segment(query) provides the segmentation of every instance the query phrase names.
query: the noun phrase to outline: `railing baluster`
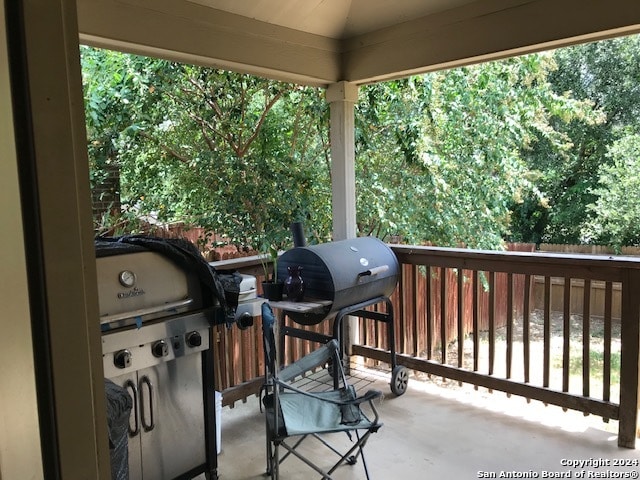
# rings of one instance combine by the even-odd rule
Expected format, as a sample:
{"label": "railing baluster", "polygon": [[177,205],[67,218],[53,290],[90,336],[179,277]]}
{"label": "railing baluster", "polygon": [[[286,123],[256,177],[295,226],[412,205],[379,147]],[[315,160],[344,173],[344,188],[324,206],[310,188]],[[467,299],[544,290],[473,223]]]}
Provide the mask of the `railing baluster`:
{"label": "railing baluster", "polygon": [[531,284],[531,275],[525,275],[524,295],[523,302],[523,344],[524,378],[525,383],[530,383],[530,306]]}
{"label": "railing baluster", "polygon": [[495,349],[495,272],[491,271],[489,274],[489,341],[489,369],[488,374],[493,375],[494,371]]}
{"label": "railing baluster", "polygon": [[582,335],[582,368],[583,396],[588,397],[590,394],[590,346],[591,342],[590,335],[591,313],[591,280],[584,280],[584,286],[583,290],[584,294],[583,301],[583,322],[582,326],[583,330]]}
{"label": "railing baluster", "polygon": [[562,391],[569,392],[570,355],[570,328],[571,306],[571,278],[565,276],[564,281],[563,294],[563,341],[562,384]]}
{"label": "railing baluster", "polygon": [[370,324],[373,323],[373,334],[375,335],[375,339],[377,343],[377,348],[386,348],[383,346],[388,345],[388,329],[383,325],[379,322],[369,322]]}
{"label": "railing baluster", "polygon": [[511,378],[513,347],[513,274],[508,272],[507,279],[507,302],[506,323],[507,321],[506,330],[506,378]]}
{"label": "railing baluster", "polygon": [[413,318],[411,331],[412,335],[412,350],[411,354],[414,356],[419,355],[420,351],[420,328],[418,302],[418,276],[419,274],[417,265],[411,265],[412,290],[413,294],[411,299],[412,305],[412,310]]}
{"label": "railing baluster", "polygon": [[426,301],[426,337],[427,359],[430,360],[433,358],[433,309],[432,288],[431,267],[427,265],[426,270],[425,301]]}
{"label": "railing baluster", "polygon": [[413,270],[412,274],[413,280],[413,355],[419,355],[422,350],[422,340],[423,338],[420,319],[420,313],[418,307],[418,287],[419,283],[418,280],[420,277],[420,272],[417,265],[413,265]]}
{"label": "railing baluster", "polygon": [[393,325],[394,330],[395,344],[396,351],[399,352],[406,353],[407,349],[407,339],[405,333],[406,329],[405,325],[406,319],[404,312],[405,308],[405,278],[406,270],[405,265],[400,265],[400,274],[398,280],[398,284],[396,289],[398,294],[399,303]]}
{"label": "railing baluster", "polygon": [[448,289],[448,274],[447,276],[448,269],[443,267],[440,269],[441,277],[441,313],[440,331],[441,341],[441,364],[447,364],[447,330],[446,326],[448,317],[448,310],[447,305],[448,295],[447,296]]}
{"label": "railing baluster", "polygon": [[543,338],[543,387],[549,387],[550,367],[550,323],[551,301],[551,278],[548,276],[544,276],[544,315]]}
{"label": "railing baluster", "polygon": [[402,348],[402,352],[415,356],[417,351],[415,334],[416,330],[416,312],[417,312],[415,291],[416,283],[416,265],[409,265],[408,271],[406,272],[407,280],[404,284],[403,296],[398,314],[403,319],[400,323],[400,336],[404,338]]}
{"label": "railing baluster", "polygon": [[474,270],[472,277],[472,301],[473,343],[473,370],[478,372],[479,366],[479,278],[479,274],[477,270]]}
{"label": "railing baluster", "polygon": [[611,346],[612,334],[611,330],[612,324],[612,282],[606,282],[605,287],[605,301],[604,324],[604,349],[603,382],[603,401],[610,401],[611,371]]}
{"label": "railing baluster", "polygon": [[458,363],[458,367],[463,367],[464,349],[464,334],[465,336],[463,319],[464,313],[464,306],[463,285],[464,275],[462,269],[457,269],[457,327]]}
{"label": "railing baluster", "polygon": [[[434,349],[440,336],[442,357],[432,361],[401,356],[401,364],[431,375],[520,396],[620,421],[618,442],[619,446],[633,446],[638,422],[638,382],[640,347],[640,307],[637,293],[640,289],[640,261],[627,257],[608,257],[592,255],[529,253],[518,254],[433,247],[399,246],[393,248],[400,261],[407,264],[429,262],[440,274],[441,285],[439,289],[432,284],[429,299],[433,330],[431,339]],[[602,281],[608,290],[607,296],[605,389],[603,399],[591,398],[590,377],[594,372],[588,364],[593,348],[590,337],[597,333],[590,325],[593,308],[589,306],[593,296],[591,289],[599,288],[594,280]],[[582,341],[582,393],[571,394],[572,333],[576,333],[571,322],[572,307],[571,300],[578,285],[572,286],[571,279],[584,281]],[[620,405],[611,402],[613,374],[611,370],[613,362],[612,321],[616,316],[611,307],[616,307],[613,287],[614,283],[623,285]],[[457,367],[447,363],[447,342],[456,329],[460,344],[471,327],[473,331],[473,369],[464,367],[464,349],[459,343]],[[558,339],[562,346],[562,388],[555,389],[555,372],[552,368],[552,345]],[[514,353],[521,338],[523,345],[524,381],[513,381],[519,373],[514,364]],[[502,354],[496,360],[496,350],[502,345],[497,337],[497,329],[506,324],[506,360]],[[540,301],[542,325],[534,324],[533,299]],[[457,291],[447,291],[453,268],[459,272]],[[539,357],[533,334],[541,331],[542,357],[539,365],[533,364]],[[563,302],[563,323],[556,326],[555,303]],[[464,298],[468,293],[464,285],[464,269],[471,275],[471,299]],[[357,352],[375,358],[385,358],[384,352],[364,351],[358,347]],[[515,330],[522,306],[522,338]],[[524,275],[524,298],[520,304],[520,275]],[[559,298],[557,281],[565,278],[565,287]],[[535,288],[532,280],[539,277],[544,279],[540,289]],[[454,299],[457,292],[458,321],[449,313],[457,307]],[[502,288],[502,274],[508,277],[508,287]],[[506,291],[506,315],[502,315],[504,291]],[[501,378],[504,366],[498,362],[506,361],[506,378]],[[484,338],[488,338],[489,355],[486,355]],[[560,327],[563,336],[560,340],[556,327]],[[537,376],[541,366],[542,386]],[[488,358],[489,374],[483,364]],[[466,316],[465,305],[471,314]],[[490,290],[485,292],[487,282]],[[488,337],[483,336],[488,328]]]}

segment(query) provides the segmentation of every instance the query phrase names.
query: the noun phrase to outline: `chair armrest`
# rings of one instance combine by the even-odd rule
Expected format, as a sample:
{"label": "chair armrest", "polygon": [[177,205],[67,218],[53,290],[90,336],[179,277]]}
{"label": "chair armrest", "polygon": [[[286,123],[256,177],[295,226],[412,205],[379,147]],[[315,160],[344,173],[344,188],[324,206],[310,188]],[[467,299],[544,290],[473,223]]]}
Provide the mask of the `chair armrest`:
{"label": "chair armrest", "polygon": [[365,394],[359,397],[358,397],[351,401],[346,403],[354,404],[358,404],[358,405],[364,402],[369,401],[369,402],[375,399],[383,396],[382,392],[383,391],[371,389],[373,390],[368,390]]}
{"label": "chair armrest", "polygon": [[275,383],[287,390],[290,390],[295,392],[301,394],[318,399],[322,401],[341,406],[350,405],[358,405],[366,401],[371,401],[383,395],[381,391],[377,390],[369,390],[362,396],[347,400],[340,400],[327,398],[295,387],[287,383],[276,380]]}

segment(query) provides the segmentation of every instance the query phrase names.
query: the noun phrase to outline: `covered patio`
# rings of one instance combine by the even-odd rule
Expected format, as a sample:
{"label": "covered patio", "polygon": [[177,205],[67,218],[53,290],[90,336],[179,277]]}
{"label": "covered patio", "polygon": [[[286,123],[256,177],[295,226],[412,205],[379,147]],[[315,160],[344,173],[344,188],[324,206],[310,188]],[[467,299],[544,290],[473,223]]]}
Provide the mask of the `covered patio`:
{"label": "covered patio", "polygon": [[[565,412],[559,407],[546,407],[540,402],[527,403],[525,399],[509,397],[502,393],[479,390],[434,378],[428,381],[412,378],[407,392],[398,398],[389,393],[389,371],[361,369],[351,372],[360,391],[378,388],[386,395],[378,407],[384,426],[369,442],[365,450],[367,463],[373,479],[400,478],[454,478],[459,479],[490,478],[544,478],[544,472],[564,473],[566,478],[578,478],[582,471],[595,475],[608,471],[636,473],[640,454],[635,450],[619,449],[616,444],[616,422],[604,423],[599,418],[583,416],[580,412]],[[248,479],[264,478],[265,465],[264,420],[256,397],[250,397],[246,403],[238,402],[234,408],[225,407],[222,411],[222,451],[219,457],[219,471],[223,478]],[[289,479],[309,479],[309,469],[295,458],[283,462],[280,475]],[[364,479],[361,465],[339,467],[336,479]],[[627,460],[631,466],[613,466],[614,460]],[[573,465],[567,461],[579,461],[592,462],[583,466]],[[513,472],[529,476],[505,476]],[[327,465],[333,459],[328,454]]]}
{"label": "covered patio", "polygon": [[[79,51],[79,43],[216,67],[324,88],[331,106],[331,141],[334,239],[349,238],[356,234],[355,212],[353,120],[359,85],[583,42],[640,32],[640,7],[637,0],[468,0],[404,1],[363,0],[240,2],[230,0],[39,0],[28,2],[7,0],[2,3],[2,34],[0,42],[0,94],[2,101],[0,184],[0,220],[10,234],[3,241],[1,300],[6,309],[0,320],[7,347],[0,354],[3,406],[0,434],[0,477],[5,478],[109,478],[109,450],[105,412],[96,277]],[[412,384],[406,396],[385,400],[382,413],[388,417],[386,431],[371,444],[384,453],[370,455],[380,477],[479,478],[478,471],[562,471],[561,458],[638,458],[634,450],[618,449],[615,434],[599,433],[589,428],[579,433],[570,433],[416,389]],[[254,446],[247,444],[249,432],[261,433],[252,414],[226,420],[220,471],[228,478],[252,478],[259,475],[262,462],[253,462]],[[626,295],[626,374],[636,388],[621,394],[619,413],[629,421],[623,436],[628,444],[636,435],[638,394],[638,302]],[[640,285],[636,275],[605,267],[598,272],[606,282],[624,281],[631,293]],[[578,402],[601,415],[619,411],[608,400]],[[478,264],[453,252],[454,261],[432,267],[478,268]],[[538,269],[517,262],[503,271],[529,274]],[[232,465],[252,463],[257,470],[243,473],[226,470]],[[591,267],[576,260],[574,268],[590,280]],[[551,261],[545,274],[562,276],[566,273]],[[560,399],[573,405],[572,395]],[[418,302],[402,304],[417,309]],[[236,454],[235,441],[243,445]]]}
{"label": "covered patio", "polygon": [[[449,479],[448,472],[457,471],[455,478],[478,478],[478,471],[534,471],[568,471],[562,459],[604,459],[604,465],[572,470],[573,477],[583,469],[595,475],[616,458],[630,459],[630,467],[640,460],[636,449],[638,390],[638,316],[640,301],[635,294],[640,261],[627,257],[562,255],[533,252],[499,252],[396,245],[391,247],[404,267],[394,298],[397,362],[412,370],[406,393],[396,397],[390,390],[389,344],[385,329],[365,318],[352,324],[352,378],[361,392],[375,387],[387,395],[379,410],[386,427],[373,437],[370,448],[377,470],[415,478],[426,471]],[[256,328],[242,331],[218,329],[220,344],[217,359],[223,367],[217,383],[223,391],[223,451],[219,465],[222,475],[228,467],[241,478],[253,478],[262,468],[264,429],[256,395],[262,384],[260,322]],[[288,361],[310,349],[308,342],[292,341],[286,345]],[[232,462],[234,444],[257,457],[250,462]],[[236,268],[250,272],[255,259],[229,261]],[[597,289],[602,287],[604,312],[596,309]],[[480,286],[480,276],[489,283],[487,291]],[[594,364],[591,359],[602,356],[602,364]],[[576,281],[587,285],[578,292]],[[311,329],[327,329],[326,322]]]}

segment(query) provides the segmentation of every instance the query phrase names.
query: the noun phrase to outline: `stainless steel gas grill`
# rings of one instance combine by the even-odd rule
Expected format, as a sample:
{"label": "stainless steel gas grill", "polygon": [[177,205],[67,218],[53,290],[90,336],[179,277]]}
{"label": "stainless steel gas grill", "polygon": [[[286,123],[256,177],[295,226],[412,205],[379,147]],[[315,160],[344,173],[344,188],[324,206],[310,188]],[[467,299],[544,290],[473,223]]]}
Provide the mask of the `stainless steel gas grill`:
{"label": "stainless steel gas grill", "polygon": [[[301,267],[305,291],[303,301],[270,302],[283,312],[283,318],[288,317],[300,325],[313,325],[325,321],[333,320],[332,337],[289,325],[281,325],[281,336],[291,336],[321,343],[325,343],[334,338],[338,340],[342,352],[344,352],[342,328],[344,316],[351,315],[383,322],[387,325],[392,372],[391,390],[398,395],[405,393],[408,376],[408,370],[396,363],[393,306],[389,297],[395,289],[400,272],[400,266],[394,253],[385,243],[375,237],[361,237],[311,246],[298,246],[283,253],[278,261],[278,277],[287,278],[289,266]],[[385,304],[384,312],[366,310],[366,308],[381,303]]]}
{"label": "stainless steel gas grill", "polygon": [[[199,259],[197,249],[192,259],[187,259],[189,249],[182,242],[154,240],[128,237],[114,241],[96,241],[96,255],[104,372],[106,378],[127,390],[133,402],[129,425],[128,453],[129,479],[136,480],[190,479],[204,472],[211,478],[217,478],[217,470],[214,373],[211,334],[211,324],[228,322],[230,309],[226,298],[222,298],[218,284],[222,284],[215,271],[207,272],[208,265]],[[259,311],[259,301],[249,297],[241,308],[236,309],[237,316]],[[213,275],[211,282],[205,275]]]}

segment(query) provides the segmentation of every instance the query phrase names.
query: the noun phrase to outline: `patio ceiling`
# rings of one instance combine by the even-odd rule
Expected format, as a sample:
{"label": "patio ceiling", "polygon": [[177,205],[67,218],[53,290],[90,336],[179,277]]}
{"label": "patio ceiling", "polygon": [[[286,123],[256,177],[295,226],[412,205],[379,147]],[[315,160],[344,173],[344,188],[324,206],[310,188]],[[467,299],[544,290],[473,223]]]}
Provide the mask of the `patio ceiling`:
{"label": "patio ceiling", "polygon": [[324,86],[341,81],[352,82],[356,85],[546,49],[574,43],[640,32],[640,4],[636,0],[404,0],[77,0],[81,43],[193,63],[214,66],[304,84]]}

